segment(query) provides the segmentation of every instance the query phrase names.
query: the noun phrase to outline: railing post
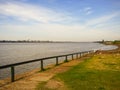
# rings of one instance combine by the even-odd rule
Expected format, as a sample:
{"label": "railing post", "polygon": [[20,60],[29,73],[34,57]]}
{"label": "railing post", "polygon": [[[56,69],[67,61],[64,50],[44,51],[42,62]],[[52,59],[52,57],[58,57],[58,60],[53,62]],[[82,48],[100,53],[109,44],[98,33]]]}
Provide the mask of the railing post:
{"label": "railing post", "polygon": [[41,60],[41,71],[43,71],[44,70],[43,65],[43,60]]}
{"label": "railing post", "polygon": [[76,59],[78,59],[78,52],[76,55]]}
{"label": "railing post", "polygon": [[65,62],[69,61],[67,59],[67,54],[65,57]]}
{"label": "railing post", "polygon": [[82,55],[81,54],[80,52],[80,59]]}
{"label": "railing post", "polygon": [[72,61],[74,58],[73,57],[73,53],[72,56]]}
{"label": "railing post", "polygon": [[15,75],[14,66],[11,66],[11,82],[14,82],[15,80]]}
{"label": "railing post", "polygon": [[56,57],[56,65],[58,65],[58,57]]}

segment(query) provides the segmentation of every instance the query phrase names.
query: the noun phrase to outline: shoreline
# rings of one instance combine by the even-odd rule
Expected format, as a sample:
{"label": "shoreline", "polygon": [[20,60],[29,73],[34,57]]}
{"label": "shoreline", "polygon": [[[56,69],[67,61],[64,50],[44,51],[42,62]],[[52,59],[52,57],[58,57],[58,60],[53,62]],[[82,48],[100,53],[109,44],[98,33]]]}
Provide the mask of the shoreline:
{"label": "shoreline", "polygon": [[[4,74],[1,74],[0,79],[5,78],[9,76],[10,77],[10,73],[7,74],[7,70],[4,73],[6,73],[5,75]],[[22,69],[19,69],[19,70],[16,69],[16,73],[22,73],[22,72],[26,72],[29,71],[29,70],[27,70],[27,68],[26,68],[22,71]],[[100,47],[102,47],[103,46],[104,47],[104,45],[96,46],[99,45],[99,44],[96,45],[95,43],[95,45],[96,47],[93,46],[91,49],[88,48],[88,50],[94,50],[94,48],[98,47],[98,49],[95,50],[97,50],[100,49]],[[28,66],[30,68],[30,71],[36,69],[36,68],[33,68]],[[45,66],[49,64],[49,61],[44,63]],[[55,54],[55,52],[53,52],[53,55],[49,55],[49,53],[48,53],[48,56],[53,56]],[[12,63],[11,60],[12,60],[11,58],[10,59],[8,59],[9,61],[8,62],[11,62]],[[50,61],[50,63],[55,63],[55,61]],[[20,61],[19,61],[20,59],[18,58],[18,61],[16,61],[16,64],[17,62],[20,62]],[[39,64],[37,64],[37,68],[39,68]],[[46,57],[47,55],[46,56],[44,55],[40,57]],[[85,51],[80,49],[80,51]],[[29,56],[30,56],[31,54],[28,53]],[[15,61],[15,59],[13,58],[13,61]],[[21,61],[21,62],[24,62],[24,60]],[[108,47],[109,49],[113,47],[110,47],[110,48]],[[69,55],[69,51],[67,51]],[[39,58],[35,58],[35,59],[39,59]],[[28,59],[28,61],[32,59]],[[33,67],[35,67],[35,65],[33,64],[34,66]],[[77,51],[79,50],[79,47]],[[61,54],[58,54],[58,55],[61,55]],[[106,48],[107,46],[105,46]],[[38,54],[37,52],[36,54]],[[5,61],[7,61],[7,59]],[[25,61],[27,61],[27,59]],[[54,51],[55,49],[53,50]],[[56,49],[57,52],[57,49]],[[4,64],[7,65],[7,64]],[[74,47],[73,48],[74,49]],[[35,53],[36,51],[34,53]],[[42,55],[42,53],[41,54]],[[23,59],[21,58],[21,59]],[[63,61],[61,60],[61,61]],[[79,45],[79,44],[78,44]],[[80,45],[81,45],[81,44]],[[86,44],[85,44],[86,45]],[[89,45],[89,44],[88,45]],[[90,44],[91,45],[91,44]],[[94,44],[93,44],[94,45]],[[71,45],[72,46],[72,45]],[[35,46],[36,47],[36,46]],[[79,46],[80,47],[80,46]],[[93,48],[94,47],[94,48]],[[62,49],[62,48],[61,48]],[[71,50],[71,49],[70,49]],[[86,50],[87,50],[87,49]],[[44,53],[44,52],[43,52]],[[60,52],[61,53],[61,52]],[[74,53],[74,52],[73,52]],[[76,53],[76,52],[75,52]],[[16,55],[17,55],[17,54]],[[34,54],[33,54],[34,55]],[[1,57],[2,58],[2,57]],[[28,57],[29,58],[29,57]],[[21,67],[21,66],[20,67]],[[4,71],[4,70],[3,70]],[[9,72],[9,71],[8,72]]]}
{"label": "shoreline", "polygon": [[[31,72],[26,73],[28,76],[23,77],[23,75],[24,75],[26,74],[22,74],[20,75],[22,76],[18,75],[23,78],[18,79],[16,82],[13,83],[9,82],[6,84],[8,85],[4,84],[7,83],[3,80],[4,81],[0,82],[0,84],[3,85],[2,87],[6,86],[5,87],[7,86],[11,87],[22,81],[23,83],[24,80],[28,80],[26,82],[29,83],[28,81],[29,81],[28,78],[31,80],[31,78],[36,78],[33,76],[37,74],[38,74],[42,75],[40,74],[48,72],[52,74],[51,70],[55,71],[54,70],[54,69],[60,67],[61,70],[62,67],[60,66],[64,66],[64,64],[66,64],[71,63],[75,61],[79,61],[80,63],[82,59],[83,59],[84,61],[85,59],[82,58],[84,58],[86,57],[82,57],[81,59],[80,57],[80,62],[79,59],[77,60],[71,60],[70,62],[61,64],[57,66],[53,65],[50,65],[50,67],[48,67],[48,69],[42,72],[38,72],[41,71],[36,69],[36,70],[29,71]],[[104,50],[99,50],[93,55],[102,54],[120,54],[120,45],[116,45],[119,47],[116,49],[112,50],[108,50],[102,51]],[[54,75],[51,75],[53,76],[49,77],[50,80]],[[28,73],[31,73],[30,77],[28,74]],[[39,75],[39,79],[41,78]],[[63,68],[62,71],[64,71]],[[4,90],[3,88],[2,90]],[[12,90],[11,88],[10,90]],[[72,65],[72,67],[73,67],[73,66]],[[56,76],[56,73],[55,74]],[[44,75],[43,74],[43,76],[44,76]],[[17,77],[17,76],[16,75],[16,77]],[[48,76],[47,75],[47,77],[48,77]],[[7,82],[7,79],[6,80]],[[43,79],[43,81],[44,81],[44,80]],[[37,82],[37,84],[38,84],[38,83]],[[35,85],[36,85],[36,84],[35,83]],[[19,85],[18,84],[18,86],[19,86]],[[28,90],[29,90],[29,89],[28,88]],[[32,90],[33,90],[33,89],[32,88]],[[35,79],[35,80],[36,80],[36,79]],[[37,81],[38,81],[38,80],[37,80]]]}
{"label": "shoreline", "polygon": [[[111,52],[115,51],[115,53],[117,49],[117,52],[120,48],[120,45],[113,45],[115,46],[119,47],[118,48],[110,50],[97,50],[97,53],[102,53],[100,52],[104,53],[109,52],[111,51]],[[27,71],[25,71],[22,73],[17,73],[16,75],[18,76],[22,74],[24,75],[24,73],[26,73],[36,70],[38,68],[33,68],[35,69],[31,69]],[[7,79],[11,77],[3,77],[5,78],[1,78],[1,80]],[[45,66],[45,67],[50,66],[53,64],[49,65],[50,64],[46,65]],[[106,45],[106,44],[105,43],[105,45]]]}
{"label": "shoreline", "polygon": [[113,45],[118,47],[116,49],[108,50],[98,50],[97,53],[110,53],[108,54],[113,53],[120,53],[120,44],[106,44],[102,43],[105,45]]}
{"label": "shoreline", "polygon": [[[84,60],[84,58],[88,58],[86,57],[81,57],[83,58],[72,60],[71,60],[68,62],[64,63],[64,62],[56,66],[54,65],[47,66],[45,71],[40,71],[40,68],[39,70],[35,70],[27,73],[26,74],[30,73],[31,75],[28,76],[28,75],[25,77],[24,78],[22,74],[20,77],[23,77],[19,79],[14,82],[10,82],[10,80],[8,83],[8,79],[4,80],[0,80],[0,86],[1,90],[6,90],[6,88],[8,89],[9,87],[9,90],[17,90],[12,88],[14,88],[18,87],[21,88],[25,88],[23,87],[20,87],[22,85],[24,86],[24,84],[22,83],[28,83],[26,86],[25,87],[26,87],[29,88],[29,89],[26,90],[34,90],[36,88],[36,84],[37,86],[39,82],[42,82],[47,81],[56,75],[56,74],[64,72],[68,70],[72,67],[78,64]],[[30,88],[28,85],[29,85],[30,82],[31,84],[32,82],[31,86],[35,85],[33,86],[35,86],[34,89],[31,89]],[[18,90],[24,90],[22,89],[17,89]]]}

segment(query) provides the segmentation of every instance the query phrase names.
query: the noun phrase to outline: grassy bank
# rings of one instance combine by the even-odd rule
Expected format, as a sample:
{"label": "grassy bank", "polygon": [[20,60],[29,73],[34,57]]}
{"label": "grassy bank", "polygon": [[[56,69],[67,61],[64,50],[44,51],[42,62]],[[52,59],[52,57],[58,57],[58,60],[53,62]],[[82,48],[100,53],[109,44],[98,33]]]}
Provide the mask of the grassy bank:
{"label": "grassy bank", "polygon": [[[70,69],[64,72],[57,74],[51,79],[45,82],[41,83],[37,86],[37,90],[120,90],[120,45],[118,44],[117,43],[118,48],[114,50],[104,51],[98,51],[93,55],[88,55],[86,59],[84,57],[79,60],[83,60],[83,61],[76,65],[71,67]],[[55,87],[52,87],[53,86]]]}
{"label": "grassy bank", "polygon": [[98,41],[98,43],[100,43],[108,45],[120,45],[120,40],[108,41],[103,41],[105,40],[101,41]]}
{"label": "grassy bank", "polygon": [[56,75],[56,78],[58,78],[63,81],[68,88],[68,90],[120,90],[120,54],[98,54],[86,60],[78,65],[73,67],[73,68],[66,72]]}

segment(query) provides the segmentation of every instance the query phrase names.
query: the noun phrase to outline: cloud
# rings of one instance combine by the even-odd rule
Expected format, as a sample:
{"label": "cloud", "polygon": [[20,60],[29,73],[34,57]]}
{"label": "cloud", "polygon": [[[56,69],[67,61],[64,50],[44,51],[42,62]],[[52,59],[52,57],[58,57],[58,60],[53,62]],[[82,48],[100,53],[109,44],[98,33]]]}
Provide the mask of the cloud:
{"label": "cloud", "polygon": [[90,7],[85,7],[83,10],[83,12],[87,15],[88,15],[93,13],[93,9]]}
{"label": "cloud", "polygon": [[94,12],[92,11],[88,11],[87,10],[86,15],[92,14]]}
{"label": "cloud", "polygon": [[[20,25],[15,25],[17,26],[11,25],[4,25],[0,26],[1,30],[7,30],[5,31],[5,35],[1,31],[0,36],[1,40],[2,38],[13,39],[19,40],[20,39],[26,39],[30,38],[28,39],[43,40],[53,40],[60,41],[58,40],[65,41],[88,41],[99,40],[106,39],[110,40],[111,39],[115,39],[120,37],[119,34],[114,31],[104,30],[106,29],[100,29],[96,28],[91,30],[91,28],[78,25],[73,25],[69,26],[69,25],[51,24],[46,24],[42,23],[44,24],[30,25],[32,26]],[[15,37],[17,38],[14,38]]]}
{"label": "cloud", "polygon": [[3,15],[14,18],[15,19],[17,19],[21,21],[35,21],[43,23],[54,22],[66,21],[67,20],[71,18],[70,16],[65,14],[66,13],[62,13],[55,11],[54,10],[39,6],[30,5],[22,3],[14,3],[16,2],[10,3],[11,2],[7,3],[9,2],[0,4],[0,14]]}
{"label": "cloud", "polygon": [[[85,17],[84,17],[83,19],[84,23],[81,23],[80,21],[81,17],[77,18],[76,15],[71,17],[67,12],[67,10],[65,13],[61,12],[48,8],[40,6],[38,6],[17,2],[8,2],[4,3],[1,3],[0,6],[0,20],[7,21],[8,19],[12,17],[11,21],[10,19],[10,23],[3,24],[0,25],[0,38],[3,39],[15,39],[13,38],[20,39],[26,39],[26,37],[31,39],[48,40],[52,40],[79,41],[85,41],[99,40],[104,38],[111,39],[115,39],[120,37],[118,32],[120,32],[119,29],[119,23],[118,26],[110,27],[114,24],[109,24],[109,29],[107,23],[111,22],[112,19],[116,18],[120,13],[118,12],[110,13],[107,15],[103,15],[95,18],[85,20],[85,19],[84,18],[86,17],[85,15],[89,15],[93,13],[94,9],[93,11],[92,7],[87,7],[81,10],[83,11],[80,11],[84,14]],[[11,22],[15,20],[19,20],[19,21],[27,23],[27,25],[21,24],[18,25],[16,24],[11,23]],[[28,22],[39,22],[31,25],[30,24],[29,26]],[[64,22],[69,22],[71,23],[64,24],[60,24]],[[116,33],[115,31],[111,31],[114,30],[119,31]],[[99,29],[97,28],[100,27]],[[109,36],[108,34],[109,32]],[[17,22],[15,21],[17,23],[18,21]]]}
{"label": "cloud", "polygon": [[[58,41],[59,40],[64,41],[68,41],[66,40],[70,41],[74,40],[73,35],[75,35],[75,38],[82,35],[83,37],[82,33],[83,34],[83,32],[81,33],[79,32],[81,29],[81,32],[84,27],[79,25],[74,25],[68,26],[70,25],[53,24],[46,24],[42,23],[42,24],[29,25],[4,25],[0,26],[1,30],[4,30],[2,31],[6,30],[5,33],[6,31],[5,35],[6,33],[6,38],[10,39],[8,38],[10,38],[14,39],[14,38],[11,37],[16,37],[15,39],[26,39],[26,38],[40,40],[54,40]],[[0,38],[2,38],[0,39],[5,38],[3,33],[0,33]],[[8,32],[10,33],[7,33]],[[15,33],[12,33],[13,32]]]}
{"label": "cloud", "polygon": [[119,12],[115,12],[108,15],[105,15],[100,17],[94,18],[90,20],[88,20],[86,24],[90,26],[91,25],[97,26],[96,25],[105,23],[118,16],[119,16],[120,13]]}
{"label": "cloud", "polygon": [[22,2],[29,1],[27,0],[0,0],[0,2],[10,2],[17,1]]}
{"label": "cloud", "polygon": [[85,6],[84,11],[88,11],[92,9],[91,7],[86,7]]}

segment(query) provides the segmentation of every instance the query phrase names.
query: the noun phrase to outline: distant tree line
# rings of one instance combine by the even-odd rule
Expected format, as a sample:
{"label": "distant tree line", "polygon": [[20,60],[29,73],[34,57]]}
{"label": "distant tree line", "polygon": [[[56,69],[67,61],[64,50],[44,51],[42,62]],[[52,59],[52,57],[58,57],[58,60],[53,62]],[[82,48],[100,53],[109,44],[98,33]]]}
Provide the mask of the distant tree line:
{"label": "distant tree line", "polygon": [[98,41],[98,43],[109,44],[120,44],[120,40],[108,41],[107,41],[101,40],[103,41]]}
{"label": "distant tree line", "polygon": [[[46,41],[34,40],[15,40],[17,41],[13,40],[0,40],[0,43],[74,43],[71,41],[48,41],[50,40]],[[78,43],[77,41],[76,43]]]}
{"label": "distant tree line", "polygon": [[114,42],[113,40],[113,44],[120,44],[120,40],[115,40]]}
{"label": "distant tree line", "polygon": [[16,40],[18,41],[10,40],[0,40],[0,43],[52,43],[54,41],[46,41],[34,40]]}

